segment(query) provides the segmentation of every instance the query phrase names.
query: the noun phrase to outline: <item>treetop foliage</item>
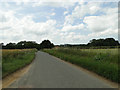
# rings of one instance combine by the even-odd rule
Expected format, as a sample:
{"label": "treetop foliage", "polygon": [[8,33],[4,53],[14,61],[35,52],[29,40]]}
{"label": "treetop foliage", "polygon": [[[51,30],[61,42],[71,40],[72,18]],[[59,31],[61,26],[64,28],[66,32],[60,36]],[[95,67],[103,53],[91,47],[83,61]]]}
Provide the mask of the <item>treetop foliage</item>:
{"label": "treetop foliage", "polygon": [[17,43],[8,43],[7,45],[3,45],[2,43],[2,48],[5,49],[24,49],[35,48],[39,50],[40,49],[49,48],[53,48],[54,46],[55,45],[48,40],[43,40],[45,41],[41,41],[43,42],[39,44],[33,41],[21,41],[16,44]]}
{"label": "treetop foliage", "polygon": [[[42,49],[47,48],[48,49],[49,48],[50,49],[54,47],[54,44],[52,43],[48,40],[45,40],[43,41],[39,44],[33,41],[21,41],[17,43],[9,43],[6,45],[5,46],[2,42],[1,44],[3,49],[24,49],[35,48],[39,50]],[[106,47],[111,46],[120,46],[119,42],[117,41],[113,38],[108,38],[104,39],[95,39],[89,40],[91,41],[87,44],[70,44],[58,45],[56,46],[65,47],[81,47],[86,48],[90,47],[94,46],[92,47],[97,46],[108,46]]]}
{"label": "treetop foliage", "polygon": [[86,45],[93,46],[118,46],[119,44],[119,42],[112,38],[108,38],[104,39],[94,39],[90,40],[90,42]]}

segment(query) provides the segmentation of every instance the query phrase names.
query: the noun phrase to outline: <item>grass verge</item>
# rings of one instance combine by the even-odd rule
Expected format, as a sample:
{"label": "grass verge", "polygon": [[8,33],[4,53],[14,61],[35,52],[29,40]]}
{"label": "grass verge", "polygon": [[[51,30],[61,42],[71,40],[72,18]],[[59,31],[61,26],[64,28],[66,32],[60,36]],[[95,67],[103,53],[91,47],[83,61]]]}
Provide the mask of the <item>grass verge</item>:
{"label": "grass verge", "polygon": [[120,80],[118,76],[119,72],[118,74],[118,54],[116,49],[111,50],[111,53],[110,50],[106,49],[100,49],[102,50],[95,49],[97,50],[93,49],[95,50],[91,49],[85,49],[87,50],[81,49],[82,50],[78,49],[45,49],[47,50],[43,50],[43,51],[55,56],[61,59],[72,63],[87,69],[96,73],[99,75],[100,75],[106,78],[118,83],[119,82],[120,84]]}
{"label": "grass verge", "polygon": [[3,78],[12,73],[18,70],[19,69],[20,69],[27,65],[31,63],[35,56],[35,52],[38,50],[34,49],[21,49],[23,50],[18,49],[14,49],[12,50],[2,50],[2,78]]}

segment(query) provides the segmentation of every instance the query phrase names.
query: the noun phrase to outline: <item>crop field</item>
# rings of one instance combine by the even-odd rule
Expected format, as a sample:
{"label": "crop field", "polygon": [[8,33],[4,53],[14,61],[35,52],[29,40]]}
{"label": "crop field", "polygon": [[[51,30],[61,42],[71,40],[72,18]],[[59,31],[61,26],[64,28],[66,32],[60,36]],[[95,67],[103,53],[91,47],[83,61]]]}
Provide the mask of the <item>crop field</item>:
{"label": "crop field", "polygon": [[115,82],[119,82],[120,84],[120,79],[118,77],[118,49],[77,49],[63,48],[59,48],[57,49],[44,49],[43,51],[55,56],[61,59],[72,63],[87,69],[96,73],[99,75],[100,75],[110,80]]}
{"label": "crop field", "polygon": [[13,72],[14,72],[19,69],[30,63],[31,63],[35,56],[36,49],[12,49],[14,50],[3,49],[2,52],[2,77],[4,77],[8,75]]}

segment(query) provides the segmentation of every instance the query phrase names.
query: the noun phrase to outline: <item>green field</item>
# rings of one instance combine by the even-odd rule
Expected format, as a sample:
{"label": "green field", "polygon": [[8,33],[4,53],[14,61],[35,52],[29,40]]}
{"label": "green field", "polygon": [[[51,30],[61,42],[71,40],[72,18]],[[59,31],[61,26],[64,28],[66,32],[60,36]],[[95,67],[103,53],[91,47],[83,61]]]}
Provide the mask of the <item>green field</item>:
{"label": "green field", "polygon": [[118,77],[118,49],[77,49],[63,48],[59,48],[57,49],[47,49],[43,50],[43,51],[55,56],[61,59],[72,63],[80,66],[96,73],[99,75],[100,75],[115,82],[119,82],[120,84],[120,81]]}
{"label": "green field", "polygon": [[12,50],[2,50],[2,77],[4,77],[10,74],[23,67],[31,63],[35,56],[35,52],[38,50],[34,49],[14,49]]}

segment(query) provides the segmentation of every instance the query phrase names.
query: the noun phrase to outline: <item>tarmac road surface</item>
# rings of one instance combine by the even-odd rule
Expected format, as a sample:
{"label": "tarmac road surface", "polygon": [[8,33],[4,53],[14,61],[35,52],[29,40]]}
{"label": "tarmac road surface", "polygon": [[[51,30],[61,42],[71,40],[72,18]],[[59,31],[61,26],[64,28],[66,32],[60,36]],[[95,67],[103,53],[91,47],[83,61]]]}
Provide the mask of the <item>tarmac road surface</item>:
{"label": "tarmac road surface", "polygon": [[31,67],[27,73],[22,76],[8,87],[11,88],[43,88],[109,88],[113,87],[111,85],[107,83],[102,80],[101,80],[93,75],[87,73],[72,65],[68,63],[66,63],[46,53],[39,51],[38,51],[35,59],[31,65]]}

